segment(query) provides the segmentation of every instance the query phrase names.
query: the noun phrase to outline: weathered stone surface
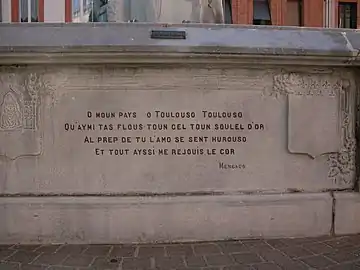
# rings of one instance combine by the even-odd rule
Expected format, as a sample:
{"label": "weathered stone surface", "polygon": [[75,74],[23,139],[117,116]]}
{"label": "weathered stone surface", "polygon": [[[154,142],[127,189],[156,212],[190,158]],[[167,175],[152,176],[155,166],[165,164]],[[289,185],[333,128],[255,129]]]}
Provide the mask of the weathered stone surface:
{"label": "weathered stone surface", "polygon": [[[0,223],[0,242],[110,242],[200,240],[258,236],[298,236],[328,234],[332,227],[333,200],[327,191],[342,189],[349,190],[355,186],[355,142],[356,80],[352,69],[344,68],[358,64],[359,33],[344,30],[242,27],[241,26],[109,24],[108,25],[38,25],[21,27],[17,25],[0,25],[0,215],[5,221]],[[186,40],[152,39],[149,35],[151,29],[186,31]],[[248,243],[244,246],[252,250],[268,251],[269,245]],[[129,265],[154,264],[153,260],[128,262]],[[84,266],[91,263],[92,255],[82,255]],[[353,224],[340,231],[353,230]]]}
{"label": "weathered stone surface", "polygon": [[[311,192],[342,187],[352,187],[354,179],[354,104],[347,102],[354,95],[354,84],[350,73],[339,70],[329,70],[325,73],[297,71],[295,83],[286,79],[294,74],[290,71],[247,69],[139,69],[65,67],[61,69],[36,70],[49,85],[42,105],[44,117],[35,141],[41,141],[42,153],[25,152],[36,144],[29,142],[22,144],[9,144],[6,140],[12,131],[3,131],[5,138],[1,144],[2,148],[8,149],[6,153],[23,150],[23,155],[37,154],[38,157],[18,158],[12,161],[8,160],[1,192],[9,193],[139,193],[223,192],[246,191],[269,191],[302,190]],[[2,93],[9,93],[14,87],[8,82],[2,89]],[[3,74],[16,73],[16,69],[4,69]],[[311,84],[318,81],[325,86],[321,89]],[[346,89],[342,84],[346,78]],[[19,156],[9,155],[13,159]]]}
{"label": "weathered stone surface", "polygon": [[42,110],[41,105],[44,104],[44,96],[50,89],[43,80],[40,74],[33,73],[29,70],[23,73],[19,70],[18,74],[4,73],[0,74],[0,142],[0,156],[4,156],[10,159],[15,159],[19,157],[40,155],[42,151],[43,126],[42,125]]}
{"label": "weathered stone surface", "polygon": [[335,193],[335,233],[337,234],[360,233],[360,197],[359,193]]}
{"label": "weathered stone surface", "polygon": [[[103,48],[111,44],[113,48],[127,47],[138,51],[159,50],[183,52],[212,52],[216,51],[220,52],[245,53],[269,55],[274,54],[314,55],[355,56],[358,43],[360,39],[359,33],[355,32],[346,33],[343,29],[336,30],[318,29],[305,29],[300,31],[296,28],[262,27],[232,25],[232,26],[197,24],[169,24],[164,26],[157,24],[90,24],[68,25],[51,23],[37,26],[7,25],[0,25],[3,38],[0,41],[0,47],[2,52],[15,48],[25,50],[36,47],[43,50],[55,49],[67,51],[82,45]],[[182,30],[187,31],[187,39],[179,41],[150,39],[149,32],[153,29]],[[349,35],[349,39],[345,38],[345,34]],[[352,49],[351,43],[355,44]]]}
{"label": "weathered stone surface", "polygon": [[[263,237],[273,237],[312,236],[329,234],[331,228],[332,208],[332,199],[328,193],[322,194],[292,194],[270,195],[214,196],[195,196],[132,198],[93,197],[75,198],[0,198],[0,203],[3,207],[0,214],[5,218],[0,227],[0,241],[7,243],[21,242],[25,243],[30,242],[36,237],[36,241],[48,243],[60,242],[75,243],[105,243],[200,240]],[[219,254],[220,248],[197,245],[194,250],[195,254]],[[250,250],[261,249],[248,245]],[[165,254],[163,247],[157,254]]]}

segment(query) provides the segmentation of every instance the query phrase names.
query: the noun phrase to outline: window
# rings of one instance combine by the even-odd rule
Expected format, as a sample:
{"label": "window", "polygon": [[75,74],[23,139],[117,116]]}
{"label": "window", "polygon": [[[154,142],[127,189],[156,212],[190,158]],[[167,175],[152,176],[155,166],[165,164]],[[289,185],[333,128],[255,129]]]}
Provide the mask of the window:
{"label": "window", "polygon": [[339,20],[338,25],[339,28],[349,28],[356,29],[357,27],[357,3],[352,3],[340,2],[338,8],[338,16]]}
{"label": "window", "polygon": [[210,10],[205,11],[210,13],[206,16],[215,16],[219,20],[219,14],[218,10],[221,10],[221,17],[224,22],[228,24],[232,24],[232,13],[231,4],[232,0],[147,0],[65,0],[65,18],[66,22],[146,22],[169,23],[195,23],[200,22],[201,5],[209,1]]}
{"label": "window", "polygon": [[39,22],[39,4],[38,0],[20,0],[19,15],[21,23],[22,22]]}
{"label": "window", "polygon": [[93,0],[91,4],[91,6],[89,6],[89,21],[92,22],[108,22],[107,15],[108,0]]}
{"label": "window", "polygon": [[225,20],[225,24],[232,24],[232,11],[231,0],[224,0],[223,2],[224,14]]}
{"label": "window", "polygon": [[72,0],[72,8],[71,6],[72,14],[72,21],[75,22],[87,22],[89,21],[89,17],[94,5],[96,5],[96,0]]}
{"label": "window", "polygon": [[302,0],[287,0],[286,15],[286,19],[285,24],[288,26],[303,26],[303,5]]}
{"label": "window", "polygon": [[271,25],[271,20],[269,4],[268,0],[254,0],[253,3],[253,24],[256,25]]}
{"label": "window", "polygon": [[34,22],[43,22],[44,20],[44,0],[12,0],[11,3],[11,21],[14,22],[24,22],[22,23],[29,22],[27,23]]}

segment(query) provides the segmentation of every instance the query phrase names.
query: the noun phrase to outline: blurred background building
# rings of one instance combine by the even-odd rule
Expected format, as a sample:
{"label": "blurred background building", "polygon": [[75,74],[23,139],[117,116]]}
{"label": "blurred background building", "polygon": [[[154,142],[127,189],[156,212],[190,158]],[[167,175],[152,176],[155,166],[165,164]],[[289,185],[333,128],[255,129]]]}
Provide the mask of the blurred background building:
{"label": "blurred background building", "polygon": [[[183,23],[183,22],[199,22],[200,18],[199,0],[0,0],[0,22],[21,22],[25,23],[36,22],[111,22],[119,21]],[[222,1],[225,19],[225,23],[230,24],[280,25],[291,26],[346,28],[360,28],[360,0],[233,0],[211,0],[215,1]]]}

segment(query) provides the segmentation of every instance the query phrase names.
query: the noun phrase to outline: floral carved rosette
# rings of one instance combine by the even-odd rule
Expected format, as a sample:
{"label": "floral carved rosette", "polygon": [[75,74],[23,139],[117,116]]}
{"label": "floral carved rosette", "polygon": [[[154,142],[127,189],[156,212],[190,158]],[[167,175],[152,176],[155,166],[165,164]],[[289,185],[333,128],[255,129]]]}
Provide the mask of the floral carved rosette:
{"label": "floral carved rosette", "polygon": [[342,123],[341,128],[343,136],[342,137],[343,145],[338,153],[333,153],[328,156],[328,162],[329,168],[328,177],[333,180],[333,182],[339,185],[347,186],[353,183],[356,169],[356,162],[355,158],[356,154],[356,142],[355,135],[353,131],[353,125],[350,119],[350,104],[348,101],[352,99],[349,98],[350,90],[350,82],[347,80],[343,80],[343,86],[341,90],[342,111]]}
{"label": "floral carved rosette", "polygon": [[329,154],[328,161],[330,168],[328,175],[328,177],[333,179],[336,184],[352,184],[352,176],[355,170],[355,154],[356,144],[354,139],[346,139],[344,147],[337,153]]}

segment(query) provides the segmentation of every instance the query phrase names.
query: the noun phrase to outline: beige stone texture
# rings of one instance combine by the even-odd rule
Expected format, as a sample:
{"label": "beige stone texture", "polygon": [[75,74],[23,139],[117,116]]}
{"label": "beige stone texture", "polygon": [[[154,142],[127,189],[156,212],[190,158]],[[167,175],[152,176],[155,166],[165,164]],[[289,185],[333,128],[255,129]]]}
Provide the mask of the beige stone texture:
{"label": "beige stone texture", "polygon": [[[33,113],[38,123],[30,131],[39,133],[35,139],[24,134],[27,130],[20,126],[9,130],[0,130],[1,140],[0,149],[6,164],[6,171],[0,193],[92,193],[161,193],[204,192],[275,191],[300,190],[313,192],[329,189],[352,187],[354,178],[354,117],[352,104],[342,104],[342,97],[351,98],[352,90],[341,87],[344,75],[340,71],[319,74],[297,73],[296,77],[317,79],[328,82],[328,88],[335,93],[331,98],[323,96],[328,105],[322,104],[322,93],[315,95],[322,105],[323,126],[310,125],[312,115],[317,114],[319,109],[314,102],[301,102],[301,107],[287,99],[293,95],[288,89],[302,89],[306,98],[311,99],[311,94],[306,92],[306,84],[298,85],[291,80],[286,79],[287,74],[273,69],[264,70],[252,69],[136,69],[106,68],[64,67],[33,72],[38,80],[34,87],[39,93],[38,111]],[[185,119],[156,117],[156,111],[194,113],[195,117]],[[18,84],[2,79],[2,97],[8,93],[15,96],[15,89],[22,89]],[[205,118],[203,111],[214,112],[230,112],[230,118]],[[30,139],[15,143],[11,140],[16,132]],[[9,116],[17,118],[17,114],[7,113],[4,99],[1,119]],[[236,142],[213,143],[212,139],[235,138]],[[30,70],[24,69],[18,76],[26,79]],[[329,134],[329,142],[321,143],[325,131]],[[294,144],[302,154],[289,153]],[[103,116],[109,113],[110,119],[96,118],[96,112]],[[331,153],[337,149],[332,144],[339,140],[339,152]],[[197,123],[203,125],[206,130],[196,130]],[[18,120],[25,124],[25,116],[18,115]],[[137,141],[136,137],[145,137],[146,142]],[[139,129],[141,124],[144,130],[127,130],[131,127]],[[24,106],[21,100],[12,107]],[[298,119],[294,116],[292,110],[303,117]],[[168,149],[168,155],[161,154],[162,149]],[[222,126],[233,130],[216,130]],[[165,128],[166,124],[168,130],[159,130],[158,126]],[[33,150],[37,144],[42,151]],[[157,139],[170,141],[156,143]],[[181,151],[191,151],[184,156]],[[298,133],[303,129],[303,137]],[[314,143],[308,133],[314,137]]]}
{"label": "beige stone texture", "polygon": [[343,234],[355,234],[360,233],[360,193],[356,192],[352,193],[340,192],[335,194],[335,233],[340,235]]}
{"label": "beige stone texture", "polygon": [[0,213],[3,218],[0,224],[0,243],[14,243],[18,242],[27,243],[37,242],[48,243],[64,242],[71,243],[119,243],[132,242],[213,240],[237,238],[268,237],[285,237],[326,235],[330,233],[332,213],[332,198],[327,192],[320,194],[287,194],[265,195],[211,196],[126,198],[92,197],[8,198],[0,198]]}
{"label": "beige stone texture", "polygon": [[[4,222],[0,222],[0,242],[62,242],[85,243],[206,240],[247,237],[290,237],[328,234],[331,228],[332,198],[325,190],[348,189],[354,187],[355,173],[354,101],[355,86],[352,74],[340,68],[330,69],[294,68],[215,67],[187,68],[174,66],[166,68],[150,67],[124,68],[116,65],[100,66],[63,66],[1,68],[0,79],[0,215]],[[185,120],[170,116],[156,117],[156,112],[185,112]],[[215,137],[235,138],[235,142],[211,142]],[[221,113],[222,118],[210,117],[202,111]],[[192,130],[192,125],[203,125],[204,130]],[[324,125],[307,125],[314,119]],[[181,155],[183,150],[191,149],[187,155]]]}

